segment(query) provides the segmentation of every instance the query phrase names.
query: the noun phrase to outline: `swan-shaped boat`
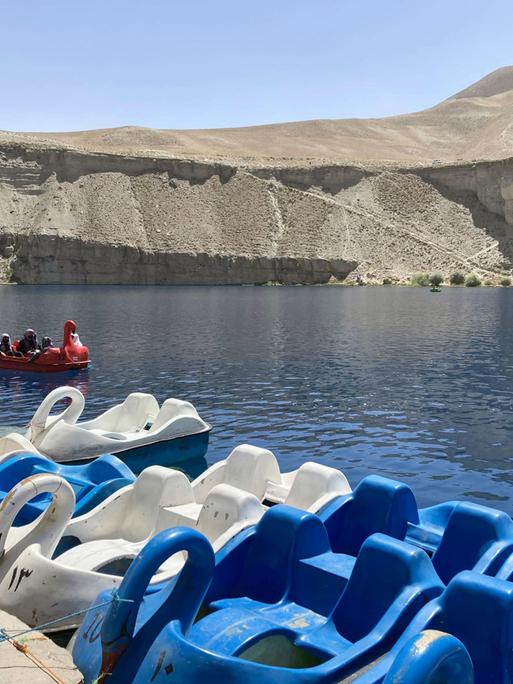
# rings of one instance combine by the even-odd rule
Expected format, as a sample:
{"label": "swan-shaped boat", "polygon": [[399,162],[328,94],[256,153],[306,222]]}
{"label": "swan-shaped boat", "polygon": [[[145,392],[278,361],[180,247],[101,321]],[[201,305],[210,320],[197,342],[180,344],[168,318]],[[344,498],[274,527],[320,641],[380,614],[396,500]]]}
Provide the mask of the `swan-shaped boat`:
{"label": "swan-shaped boat", "polygon": [[[267,510],[260,500],[264,496],[266,487],[265,468],[275,458],[269,451],[248,445],[241,445],[232,452],[225,462],[223,481],[212,483],[207,492],[205,482],[197,481],[201,488],[201,496],[195,497],[195,482],[191,483],[183,472],[158,466],[149,466],[133,482],[118,490],[89,512],[71,519],[71,513],[56,535],[52,561],[72,574],[74,568],[81,573],[110,574],[119,583],[127,569],[148,540],[164,529],[177,526],[195,528],[206,536],[216,552],[223,550],[254,527]],[[343,486],[335,491],[331,470],[323,471],[326,491],[313,485],[308,491],[303,482],[306,463],[293,479],[287,498],[311,510],[318,510],[348,489],[347,480],[339,473],[338,483]],[[41,597],[37,614],[50,619],[60,618],[63,614],[59,595],[69,591],[67,584],[55,585],[50,574],[44,581],[48,585],[47,604]],[[176,575],[182,567],[185,559],[179,555],[169,560],[152,582],[157,583]],[[10,604],[11,612],[30,624],[30,616],[25,607],[31,605],[30,592],[31,586],[27,584],[27,594],[18,594],[19,604]],[[33,526],[37,526],[39,518],[31,525],[9,529],[10,538],[23,539],[23,535],[33,535]],[[20,500],[24,506],[29,499],[20,498],[18,484],[3,501]],[[69,598],[66,607],[73,603],[73,612],[84,609],[83,597],[78,593],[75,603]],[[239,486],[244,483],[253,485],[259,493],[259,497]],[[243,483],[240,479],[245,463],[249,467]],[[36,475],[23,481],[27,489],[30,485]],[[0,508],[0,529],[5,515]],[[0,583],[0,603],[2,600],[2,587]],[[279,471],[273,475],[279,478]],[[81,575],[83,582],[87,576]]]}
{"label": "swan-shaped boat", "polygon": [[[62,372],[87,368],[90,362],[88,348],[81,343],[76,332],[77,327],[74,321],[68,319],[64,326],[64,335],[62,347],[50,347],[32,355],[18,356],[0,355],[0,368],[10,370],[36,372]],[[13,347],[16,351],[18,341],[14,341]]]}
{"label": "swan-shaped boat", "polygon": [[[445,588],[424,550],[383,534],[372,534],[361,545],[354,565],[344,583],[333,580],[344,572],[345,560],[331,550],[328,532],[317,516],[286,506],[277,506],[268,510],[252,533],[214,556],[208,541],[194,530],[179,527],[164,531],[151,540],[130,567],[119,589],[120,603],[100,607],[84,619],[73,644],[73,659],[84,675],[85,684],[167,682],[171,673],[176,682],[274,682],[278,684],[326,684],[342,680],[361,684],[423,684],[434,681],[486,684],[511,684],[511,652],[513,648],[513,583],[475,572],[460,571]],[[145,593],[145,586],[166,557],[187,550],[188,558],[177,580],[153,594]],[[104,592],[95,601],[103,604],[108,597]],[[459,539],[461,552],[466,541]]]}
{"label": "swan-shaped boat", "polygon": [[[390,646],[423,605],[440,594],[443,588],[424,551],[381,534],[373,535],[364,542],[348,582],[341,588],[331,580],[337,573],[337,555],[330,550],[325,528],[316,516],[282,505],[268,510],[251,538],[232,552],[231,562],[213,562],[212,551],[201,535],[183,528],[168,530],[155,537],[133,563],[118,591],[123,603],[100,609],[85,619],[74,644],[73,657],[88,684],[94,681],[116,683],[166,682],[171,671],[176,682],[273,682],[285,684],[341,681],[362,663],[371,662]],[[176,583],[145,597],[144,586],[164,557],[186,549],[189,557]],[[313,556],[324,558],[314,572],[308,561]],[[98,596],[97,603],[105,602],[105,595]]]}
{"label": "swan-shaped boat", "polygon": [[[88,461],[102,454],[113,453],[123,460],[133,471],[139,472],[148,464],[171,466],[184,461],[203,458],[207,450],[211,427],[201,419],[193,405],[188,402],[175,399],[167,399],[160,407],[153,395],[142,393],[131,393],[123,403],[111,408],[92,420],[77,422],[83,412],[85,401],[83,394],[74,387],[64,386],[55,389],[47,395],[33,416],[25,437],[37,451],[58,462],[71,464]],[[52,408],[63,399],[70,403],[58,415],[51,415]]]}
{"label": "swan-shaped boat", "polygon": [[[89,511],[102,502],[115,491],[134,482],[135,476],[129,468],[119,459],[112,455],[104,455],[84,465],[68,466],[57,463],[41,455],[21,452],[10,453],[10,458],[0,463],[0,504],[11,489],[22,480],[32,475],[43,473],[57,474],[65,479],[74,489],[76,500],[74,516],[79,516]],[[45,510],[49,498],[43,496],[26,503],[22,508],[14,524],[21,525],[31,522]]]}
{"label": "swan-shaped boat", "polygon": [[[40,626],[46,631],[60,631],[77,627],[83,617],[76,612],[86,610],[100,591],[118,586],[131,562],[155,531],[165,529],[178,520],[194,525],[220,548],[241,531],[257,522],[265,510],[260,502],[251,494],[226,485],[219,485],[212,490],[203,505],[197,519],[189,517],[179,506],[167,512],[163,505],[175,488],[176,480],[173,476],[183,474],[154,465],[142,473],[135,483],[114,494],[91,512],[71,520],[76,502],[72,486],[56,474],[37,474],[23,480],[10,491],[0,506],[0,606],[32,627]],[[33,497],[50,494],[44,513],[32,523],[19,527],[12,525],[22,509]],[[152,586],[173,578],[184,564],[184,557],[179,555],[166,561],[151,580]],[[78,534],[93,541],[78,544]],[[60,622],[48,627],[43,626],[55,620]],[[171,477],[167,481],[164,474],[169,473]]]}

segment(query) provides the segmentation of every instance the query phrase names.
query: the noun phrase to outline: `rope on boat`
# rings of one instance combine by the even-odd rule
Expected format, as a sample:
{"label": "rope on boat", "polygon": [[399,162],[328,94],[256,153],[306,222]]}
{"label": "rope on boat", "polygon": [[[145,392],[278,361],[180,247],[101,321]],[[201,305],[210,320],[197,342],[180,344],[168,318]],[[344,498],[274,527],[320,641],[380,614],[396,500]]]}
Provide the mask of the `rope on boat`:
{"label": "rope on boat", "polygon": [[117,589],[112,589],[112,599],[89,607],[55,619],[39,625],[37,627],[31,628],[10,635],[6,632],[11,632],[16,630],[7,630],[0,627],[0,644],[4,642],[9,641],[33,632],[40,631],[46,628],[77,616],[83,615],[89,612],[112,604],[123,603],[133,603],[134,601],[130,599],[122,599],[119,597]]}

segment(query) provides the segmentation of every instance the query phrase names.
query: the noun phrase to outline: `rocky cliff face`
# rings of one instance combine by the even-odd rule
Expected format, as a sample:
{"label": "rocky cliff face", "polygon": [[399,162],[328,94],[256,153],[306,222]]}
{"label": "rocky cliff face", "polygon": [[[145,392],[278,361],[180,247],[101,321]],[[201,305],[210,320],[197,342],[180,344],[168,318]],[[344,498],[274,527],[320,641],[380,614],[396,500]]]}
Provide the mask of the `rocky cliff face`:
{"label": "rocky cliff face", "polygon": [[334,279],[403,280],[420,271],[474,271],[489,279],[511,273],[513,265],[513,158],[508,158],[513,140],[513,66],[499,70],[428,111],[380,120],[317,121],[217,131],[162,131],[135,128],[56,134],[26,134],[0,133],[0,280],[17,282],[80,283],[324,283]]}
{"label": "rocky cliff face", "polygon": [[355,165],[333,164],[257,165],[99,154],[56,147],[10,143],[0,148],[0,278],[17,282],[72,283],[324,283],[334,278],[403,279],[418,271],[473,271],[490,276],[511,272],[513,254],[513,160],[442,166]]}

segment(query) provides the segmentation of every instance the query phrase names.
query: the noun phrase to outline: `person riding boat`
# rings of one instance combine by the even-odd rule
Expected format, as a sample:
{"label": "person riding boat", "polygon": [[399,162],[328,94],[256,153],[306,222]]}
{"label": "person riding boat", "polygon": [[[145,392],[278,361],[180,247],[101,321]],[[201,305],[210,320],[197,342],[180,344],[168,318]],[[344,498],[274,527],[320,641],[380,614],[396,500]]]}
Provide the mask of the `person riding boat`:
{"label": "person riding boat", "polygon": [[18,350],[24,355],[31,353],[37,352],[41,350],[41,348],[37,340],[37,335],[33,329],[27,329],[25,332],[23,337],[18,344]]}
{"label": "person riding boat", "polygon": [[53,345],[52,339],[48,336],[44,336],[42,339],[41,348],[43,352],[52,347]]}
{"label": "person riding boat", "polygon": [[11,340],[9,334],[3,334],[0,343],[0,354],[7,356],[23,356],[20,352],[14,350],[12,346]]}

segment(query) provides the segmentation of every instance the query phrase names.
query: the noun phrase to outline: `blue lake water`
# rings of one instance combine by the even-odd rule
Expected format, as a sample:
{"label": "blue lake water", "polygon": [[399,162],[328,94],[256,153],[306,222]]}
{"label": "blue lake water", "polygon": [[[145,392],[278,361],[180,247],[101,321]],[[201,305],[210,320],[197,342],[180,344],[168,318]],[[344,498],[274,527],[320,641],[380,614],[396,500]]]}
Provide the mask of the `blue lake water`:
{"label": "blue lake water", "polygon": [[96,415],[136,390],[154,393],[160,401],[172,396],[192,401],[204,419],[214,425],[207,461],[223,459],[236,444],[249,442],[268,447],[279,457],[282,469],[293,469],[309,458],[342,469],[354,486],[367,473],[381,473],[410,483],[421,505],[457,498],[492,504],[513,514],[513,289],[448,289],[437,295],[420,288],[262,287],[167,287],[5,286],[0,288],[0,332],[20,333],[27,325],[60,341],[63,322],[70,317],[77,321],[82,341],[90,347],[94,367],[70,377],[0,372],[2,426],[27,424],[45,394],[59,384],[74,384],[86,394],[86,416]]}

